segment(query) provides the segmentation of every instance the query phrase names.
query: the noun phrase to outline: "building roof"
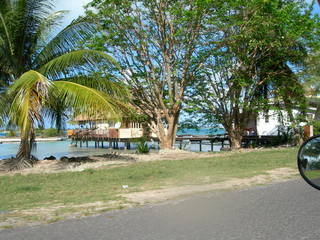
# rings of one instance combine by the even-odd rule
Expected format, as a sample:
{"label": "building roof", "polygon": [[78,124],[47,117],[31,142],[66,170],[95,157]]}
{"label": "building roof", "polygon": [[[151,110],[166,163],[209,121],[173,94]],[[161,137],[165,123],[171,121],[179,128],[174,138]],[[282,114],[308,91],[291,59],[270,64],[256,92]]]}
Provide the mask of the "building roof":
{"label": "building roof", "polygon": [[118,118],[109,114],[107,116],[97,115],[88,116],[87,114],[81,114],[77,116],[71,121],[76,122],[89,122],[100,121],[117,120]]}

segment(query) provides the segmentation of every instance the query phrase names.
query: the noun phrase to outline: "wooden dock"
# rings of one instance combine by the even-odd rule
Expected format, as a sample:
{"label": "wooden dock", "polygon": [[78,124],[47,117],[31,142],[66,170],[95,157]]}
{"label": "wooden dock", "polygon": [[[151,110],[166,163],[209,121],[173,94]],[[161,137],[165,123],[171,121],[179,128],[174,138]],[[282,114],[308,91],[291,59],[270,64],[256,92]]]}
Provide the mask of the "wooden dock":
{"label": "wooden dock", "polygon": [[[123,143],[126,149],[131,149],[131,143],[137,143],[139,140],[139,138],[121,138],[118,136],[113,136],[109,134],[95,134],[89,131],[82,131],[84,132],[79,132],[68,137],[72,140],[72,143],[76,146],[82,147],[84,146],[88,147],[89,142],[94,142],[96,148],[102,148],[106,147],[110,148],[119,149],[119,143]],[[210,150],[213,151],[214,149],[214,145],[219,144],[224,148],[229,145],[229,139],[228,135],[221,134],[219,135],[202,136],[196,135],[178,135],[176,139],[176,144],[178,144],[180,149],[182,149],[184,144],[188,143],[193,144],[199,144],[199,151],[201,152],[203,149],[203,145],[210,145]],[[242,142],[242,146],[245,147],[252,145],[258,146],[262,146],[270,144],[279,137],[277,136],[243,136]],[[156,138],[151,138],[148,140],[156,142],[159,144],[159,140]]]}
{"label": "wooden dock", "polygon": [[[176,138],[177,144],[178,142],[181,150],[182,146],[182,145],[184,141],[190,141],[190,143],[198,143],[199,145],[199,149],[200,153],[202,151],[202,147],[205,142],[209,143],[211,147],[212,152],[214,148],[214,144],[218,143],[221,144],[222,148],[225,148],[226,145],[229,145],[229,139],[228,135],[224,135],[204,136],[192,136],[188,135],[186,136],[179,136]],[[262,146],[270,144],[276,139],[279,137],[277,136],[243,136],[242,141],[242,145],[243,147],[247,147],[251,145],[251,144],[255,144],[257,146]]]}

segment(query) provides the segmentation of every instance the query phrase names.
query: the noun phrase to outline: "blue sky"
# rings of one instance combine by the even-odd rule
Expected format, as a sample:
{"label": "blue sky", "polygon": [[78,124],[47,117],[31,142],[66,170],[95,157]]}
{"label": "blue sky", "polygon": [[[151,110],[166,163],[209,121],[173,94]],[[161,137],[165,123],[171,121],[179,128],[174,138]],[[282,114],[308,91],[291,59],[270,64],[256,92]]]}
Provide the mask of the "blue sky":
{"label": "blue sky", "polygon": [[[315,2],[314,9],[314,13],[318,13],[319,15],[320,11],[320,8],[318,3],[317,2],[316,0]],[[313,1],[311,0],[307,0],[308,3],[311,3]]]}
{"label": "blue sky", "polygon": [[55,0],[56,9],[54,10],[66,10],[70,11],[69,13],[66,17],[64,21],[65,21],[65,24],[67,24],[71,22],[72,20],[76,18],[84,12],[83,6],[92,1],[90,0]]}

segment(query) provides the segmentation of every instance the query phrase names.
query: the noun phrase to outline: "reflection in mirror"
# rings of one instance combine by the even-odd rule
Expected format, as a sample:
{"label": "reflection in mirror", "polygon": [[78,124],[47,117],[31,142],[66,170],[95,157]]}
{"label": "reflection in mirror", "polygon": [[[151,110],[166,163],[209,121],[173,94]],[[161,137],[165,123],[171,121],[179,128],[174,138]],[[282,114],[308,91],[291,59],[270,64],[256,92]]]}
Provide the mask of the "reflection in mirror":
{"label": "reflection in mirror", "polygon": [[311,139],[304,143],[300,149],[298,156],[298,163],[300,172],[304,179],[313,186],[319,189],[320,189],[320,136]]}

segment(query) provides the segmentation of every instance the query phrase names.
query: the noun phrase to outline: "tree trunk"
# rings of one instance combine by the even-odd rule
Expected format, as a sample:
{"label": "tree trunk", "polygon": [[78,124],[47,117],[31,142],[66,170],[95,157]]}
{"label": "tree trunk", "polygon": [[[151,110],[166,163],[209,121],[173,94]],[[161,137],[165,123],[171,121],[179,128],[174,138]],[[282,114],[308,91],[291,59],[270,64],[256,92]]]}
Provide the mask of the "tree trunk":
{"label": "tree trunk", "polygon": [[230,145],[231,150],[236,150],[241,148],[242,146],[242,140],[243,136],[242,135],[242,131],[239,129],[229,128],[231,129],[227,129],[228,135],[229,135]]}
{"label": "tree trunk", "polygon": [[160,142],[160,149],[175,149],[176,135],[178,127],[179,112],[173,116],[170,116],[170,118],[165,125],[162,121],[153,122],[152,125],[151,129],[155,132],[156,132],[158,138]]}
{"label": "tree trunk", "polygon": [[317,106],[315,114],[314,120],[319,121],[320,119],[320,106]]}
{"label": "tree trunk", "polygon": [[6,167],[11,171],[15,170],[19,170],[32,167],[38,160],[38,159],[34,157],[31,153],[33,148],[35,144],[35,137],[34,133],[31,133],[30,136],[22,137],[20,143],[18,152],[15,158],[10,159],[6,160],[5,164],[3,165]]}
{"label": "tree trunk", "polygon": [[242,137],[231,137],[230,135],[230,148],[233,150],[240,149],[242,146],[241,147]]}
{"label": "tree trunk", "polygon": [[160,141],[160,149],[174,149],[174,143],[173,141],[172,134],[169,134],[169,133],[163,136],[163,137],[159,139]]}

